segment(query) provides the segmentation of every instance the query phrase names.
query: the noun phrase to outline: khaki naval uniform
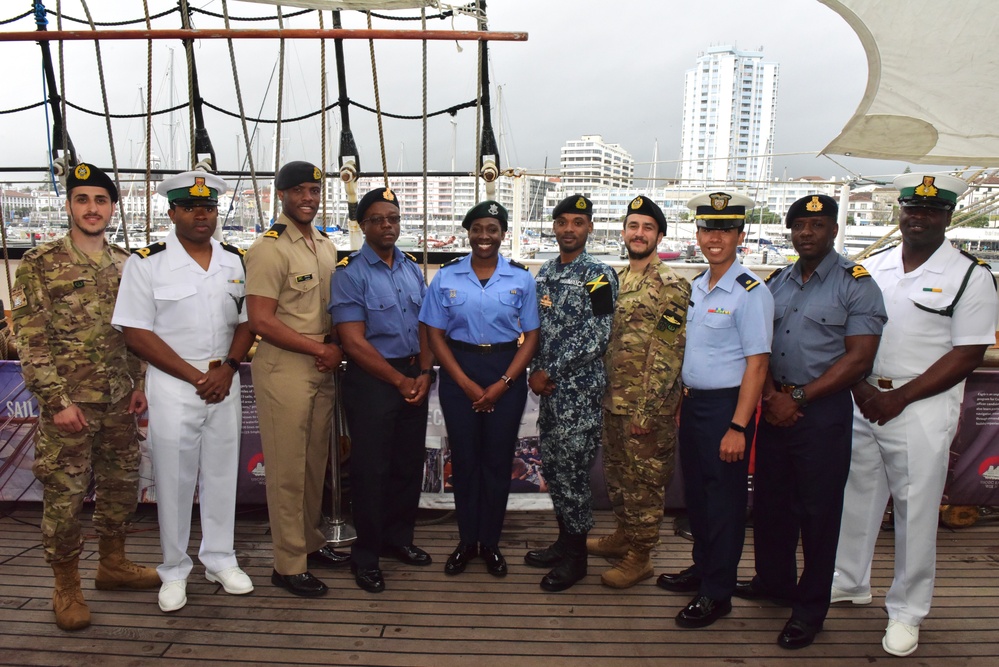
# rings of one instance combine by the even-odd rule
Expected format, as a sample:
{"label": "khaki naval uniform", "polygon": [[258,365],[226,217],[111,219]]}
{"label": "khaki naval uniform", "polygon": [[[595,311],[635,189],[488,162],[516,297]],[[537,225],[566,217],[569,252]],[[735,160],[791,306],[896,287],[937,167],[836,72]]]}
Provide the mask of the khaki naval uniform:
{"label": "khaki naval uniform", "polygon": [[[321,529],[321,500],[329,451],[334,404],[333,375],[316,370],[314,357],[283,349],[261,340],[251,365],[266,472],[266,492],[274,555],[274,569],[285,576],[307,572],[306,555],[327,544]],[[276,317],[291,328],[317,341],[321,341],[331,332],[331,318],[327,311],[331,278],[336,262],[336,249],[330,240],[310,225],[315,251],[310,248],[299,228],[282,213],[275,226],[255,241],[246,256],[246,295],[277,299]]]}

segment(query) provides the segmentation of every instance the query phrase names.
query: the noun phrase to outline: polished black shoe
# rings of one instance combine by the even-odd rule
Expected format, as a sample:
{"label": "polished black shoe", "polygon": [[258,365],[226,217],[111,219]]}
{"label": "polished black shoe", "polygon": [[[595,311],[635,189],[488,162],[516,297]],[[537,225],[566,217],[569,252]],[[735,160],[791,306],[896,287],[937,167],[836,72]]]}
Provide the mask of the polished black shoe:
{"label": "polished black shoe", "polygon": [[271,581],[273,585],[284,589],[296,595],[304,597],[314,597],[321,596],[327,593],[328,588],[323,582],[316,578],[308,571],[304,573],[295,575],[281,575],[276,570],[272,572]]}
{"label": "polished black shoe", "polygon": [[462,573],[465,569],[469,561],[478,556],[478,549],[477,544],[459,543],[447,560],[444,570],[447,575],[456,575]]}
{"label": "polished black shoe", "polygon": [[730,613],[732,608],[730,600],[715,600],[702,595],[694,597],[688,605],[676,615],[675,621],[678,626],[685,628],[700,628],[709,626],[722,617]]}
{"label": "polished black shoe", "polygon": [[565,534],[565,552],[562,560],[540,581],[540,586],[544,591],[557,592],[568,589],[583,579],[587,574],[587,562],[586,533],[582,534]]}
{"label": "polished black shoe", "polygon": [[350,553],[339,552],[327,545],[307,555],[307,562],[311,565],[330,567],[344,567],[350,564]]}
{"label": "polished black shoe", "polygon": [[815,627],[794,618],[791,618],[785,625],[776,642],[783,648],[791,650],[800,649],[808,646],[812,644],[817,633],[821,630],[821,626]]}
{"label": "polished black shoe", "polygon": [[526,553],[524,557],[524,561],[528,566],[542,568],[551,568],[557,565],[561,561],[564,556],[565,552],[563,537],[560,533],[559,537],[555,542],[549,546],[544,548],[531,550]]}
{"label": "polished black shoe", "polygon": [[384,547],[382,551],[383,556],[394,558],[405,564],[419,566],[429,566],[432,562],[432,558],[427,552],[411,544],[404,546],[394,546]]}
{"label": "polished black shoe", "polygon": [[737,583],[733,594],[737,597],[750,600],[766,600],[782,606],[790,606],[790,602],[788,599],[773,595],[761,587],[756,578],[748,581],[741,581]]}
{"label": "polished black shoe", "polygon": [[504,557],[501,553],[498,547],[492,548],[481,546],[479,553],[485,562],[487,570],[491,575],[498,577],[506,576],[508,570],[506,561]]}
{"label": "polished black shoe", "polygon": [[351,570],[354,575],[356,584],[362,589],[371,593],[378,593],[384,591],[385,587],[384,581],[381,570],[377,567],[368,569],[363,568],[359,568],[352,564]]}
{"label": "polished black shoe", "polygon": [[701,582],[701,578],[693,573],[693,567],[690,567],[676,574],[661,574],[658,578],[656,583],[659,588],[674,592],[693,592],[699,590]]}

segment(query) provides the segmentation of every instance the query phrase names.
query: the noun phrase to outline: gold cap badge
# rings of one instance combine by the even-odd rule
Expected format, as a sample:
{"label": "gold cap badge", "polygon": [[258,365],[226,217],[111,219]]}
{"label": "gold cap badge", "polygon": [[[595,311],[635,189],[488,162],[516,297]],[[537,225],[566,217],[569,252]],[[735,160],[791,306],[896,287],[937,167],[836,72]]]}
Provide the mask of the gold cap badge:
{"label": "gold cap badge", "polygon": [[205,184],[205,177],[195,177],[195,183],[189,190],[189,194],[194,197],[210,197],[211,195],[209,188]]}
{"label": "gold cap badge", "polygon": [[728,207],[728,203],[731,199],[730,195],[723,193],[713,193],[709,195],[712,208],[717,211],[721,211]]}
{"label": "gold cap badge", "polygon": [[579,197],[575,203],[575,207],[580,210],[584,210],[587,208],[586,201],[583,197]]}
{"label": "gold cap badge", "polygon": [[923,176],[922,184],[916,187],[914,193],[917,195],[927,197],[935,197],[938,193],[938,189],[934,186],[935,178],[934,176]]}
{"label": "gold cap badge", "polygon": [[386,188],[382,195],[384,200],[389,201],[395,201],[395,196],[390,189]]}
{"label": "gold cap badge", "polygon": [[632,202],[630,206],[632,210],[637,210],[642,207],[644,202],[641,196],[635,198]]}
{"label": "gold cap badge", "polygon": [[323,180],[322,179],[322,174],[321,170],[317,167],[314,167],[313,174],[313,179],[317,181]]}
{"label": "gold cap badge", "polygon": [[77,179],[82,180],[86,180],[90,177],[91,172],[89,168],[86,164],[80,164],[75,169],[74,173]]}
{"label": "gold cap badge", "polygon": [[821,212],[823,209],[823,205],[818,196],[812,196],[811,200],[806,203],[805,207],[807,211],[812,212]]}

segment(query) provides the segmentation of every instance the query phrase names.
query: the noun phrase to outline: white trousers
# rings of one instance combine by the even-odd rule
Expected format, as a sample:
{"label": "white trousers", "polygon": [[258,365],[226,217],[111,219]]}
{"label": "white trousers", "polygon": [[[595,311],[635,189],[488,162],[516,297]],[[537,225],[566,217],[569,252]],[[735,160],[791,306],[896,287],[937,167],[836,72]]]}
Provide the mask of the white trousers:
{"label": "white trousers", "polygon": [[221,403],[209,405],[199,398],[193,386],[149,365],[147,373],[146,388],[149,405],[149,447],[152,459],[163,562],[157,569],[163,582],[187,578],[193,567],[188,551],[195,486],[198,482],[202,538],[198,558],[208,571],[216,572],[237,565],[233,544],[241,417],[240,383],[238,374],[234,375],[229,395]]}
{"label": "white trousers", "polygon": [[883,515],[889,496],[893,499],[895,547],[894,579],[885,599],[889,619],[918,626],[929,612],[935,579],[936,543],[939,509],[947,474],[950,447],[957,428],[964,383],[946,392],[911,404],[897,417],[883,426],[868,422],[855,405],[851,467],[846,488],[833,587],[855,594],[869,593],[872,561]]}

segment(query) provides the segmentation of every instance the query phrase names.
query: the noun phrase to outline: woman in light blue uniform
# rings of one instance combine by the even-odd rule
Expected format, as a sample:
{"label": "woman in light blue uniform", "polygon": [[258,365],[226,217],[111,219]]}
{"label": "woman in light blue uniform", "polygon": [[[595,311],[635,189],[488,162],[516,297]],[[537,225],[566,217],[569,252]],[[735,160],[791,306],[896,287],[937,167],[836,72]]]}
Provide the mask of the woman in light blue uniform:
{"label": "woman in light blue uniform", "polygon": [[444,567],[447,574],[458,575],[477,554],[482,556],[491,575],[504,576],[508,567],[498,547],[509,491],[512,461],[527,393],[525,370],[537,348],[539,323],[535,281],[525,266],[502,257],[498,250],[507,230],[507,211],[496,201],[484,201],[468,211],[461,226],[467,229],[472,252],[441,267],[429,287],[420,312],[420,321],[427,325],[430,346],[440,365],[439,398],[447,429],[452,465],[454,494],[460,541]]}

